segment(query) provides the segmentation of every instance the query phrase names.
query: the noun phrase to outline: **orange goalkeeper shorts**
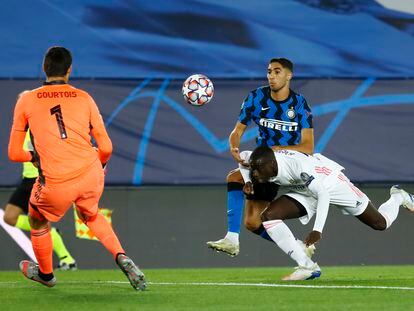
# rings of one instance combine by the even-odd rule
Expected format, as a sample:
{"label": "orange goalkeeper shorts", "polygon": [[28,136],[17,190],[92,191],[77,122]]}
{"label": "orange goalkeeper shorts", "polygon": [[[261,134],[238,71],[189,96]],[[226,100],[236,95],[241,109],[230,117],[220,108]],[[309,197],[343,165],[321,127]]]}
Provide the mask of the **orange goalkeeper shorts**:
{"label": "orange goalkeeper shorts", "polygon": [[29,207],[29,214],[32,216],[41,220],[46,219],[52,222],[56,222],[60,220],[71,206],[74,202],[78,210],[84,215],[88,217],[92,217],[96,215],[98,211],[98,204],[104,188],[104,173],[100,162],[96,161],[86,172],[74,179],[61,183],[41,185],[38,178],[32,189]]}

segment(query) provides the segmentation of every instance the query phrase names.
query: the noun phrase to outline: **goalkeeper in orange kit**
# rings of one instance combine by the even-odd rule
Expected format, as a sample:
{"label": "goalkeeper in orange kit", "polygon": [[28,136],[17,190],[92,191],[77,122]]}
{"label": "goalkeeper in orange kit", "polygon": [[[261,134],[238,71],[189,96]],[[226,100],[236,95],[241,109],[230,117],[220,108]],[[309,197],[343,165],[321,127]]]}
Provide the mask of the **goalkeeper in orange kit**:
{"label": "goalkeeper in orange kit", "polygon": [[[20,269],[26,277],[50,287],[56,284],[52,263],[52,241],[50,231],[50,223],[59,221],[74,202],[79,216],[112,255],[120,268],[126,274],[133,288],[143,290],[147,286],[144,275],[126,254],[111,226],[98,211],[98,203],[104,187],[104,174],[103,169],[112,154],[112,144],[96,104],[89,94],[68,84],[69,77],[72,67],[72,55],[65,47],[52,47],[45,54],[43,68],[47,78],[43,86],[22,95],[16,103],[8,150],[10,160],[20,162],[32,161],[39,170],[39,175],[32,189],[29,207],[29,219],[31,227],[31,238],[34,251],[38,264],[25,260],[19,263]],[[33,152],[26,151],[22,148],[26,131],[29,125]],[[98,145],[98,150],[95,150],[91,143],[92,136]]]}

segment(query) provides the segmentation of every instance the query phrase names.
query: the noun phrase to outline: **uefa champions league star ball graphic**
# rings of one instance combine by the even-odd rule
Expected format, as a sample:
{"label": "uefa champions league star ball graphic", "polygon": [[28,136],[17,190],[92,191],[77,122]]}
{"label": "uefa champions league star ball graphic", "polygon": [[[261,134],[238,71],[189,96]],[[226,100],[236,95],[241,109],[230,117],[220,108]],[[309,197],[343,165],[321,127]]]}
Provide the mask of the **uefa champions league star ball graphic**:
{"label": "uefa champions league star ball graphic", "polygon": [[211,101],[214,94],[214,88],[213,84],[209,78],[204,75],[200,74],[195,74],[188,77],[183,84],[182,91],[185,101],[191,105],[196,106],[202,106]]}

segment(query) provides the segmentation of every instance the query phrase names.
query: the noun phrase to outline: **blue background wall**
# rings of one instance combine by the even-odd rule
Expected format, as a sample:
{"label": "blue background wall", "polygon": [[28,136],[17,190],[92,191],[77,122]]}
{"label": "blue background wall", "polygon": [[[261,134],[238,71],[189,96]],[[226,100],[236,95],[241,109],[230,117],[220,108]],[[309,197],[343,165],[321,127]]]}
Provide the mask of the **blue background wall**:
{"label": "blue background wall", "polygon": [[[110,162],[106,182],[110,184],[136,185],[147,184],[209,184],[225,183],[225,173],[236,166],[230,155],[227,138],[236,121],[240,105],[248,91],[266,82],[265,81],[235,80],[216,80],[216,94],[212,102],[203,107],[193,107],[185,103],[181,95],[181,80],[91,80],[72,83],[89,91],[98,103],[114,145],[114,154]],[[337,80],[296,80],[293,84],[294,89],[304,94],[313,108],[316,143],[316,150],[322,152],[345,166],[348,176],[355,181],[414,181],[414,163],[412,159],[412,145],[414,110],[414,80]],[[21,81],[1,81],[0,88],[4,103],[0,106],[1,134],[1,150],[6,150],[15,96],[20,90],[39,86],[39,81],[27,80]],[[20,177],[20,165],[8,161],[6,152],[2,152],[0,159],[0,185],[14,185]],[[241,149],[252,149],[258,130],[253,126],[245,134]]]}
{"label": "blue background wall", "polygon": [[[191,72],[202,72],[213,77],[246,77],[263,78],[263,68],[271,57],[283,55],[291,58],[296,64],[297,77],[412,77],[414,66],[413,14],[386,8],[375,0],[269,0],[253,1],[249,0],[227,1],[215,0],[133,1],[125,0],[113,1],[79,0],[66,1],[28,0],[23,3],[8,0],[0,2],[0,36],[3,47],[0,51],[0,77],[41,77],[41,62],[44,51],[50,45],[63,44],[74,52],[76,64],[74,74],[78,77],[127,77],[131,78],[166,77],[184,78]],[[405,0],[393,0],[394,4]]]}

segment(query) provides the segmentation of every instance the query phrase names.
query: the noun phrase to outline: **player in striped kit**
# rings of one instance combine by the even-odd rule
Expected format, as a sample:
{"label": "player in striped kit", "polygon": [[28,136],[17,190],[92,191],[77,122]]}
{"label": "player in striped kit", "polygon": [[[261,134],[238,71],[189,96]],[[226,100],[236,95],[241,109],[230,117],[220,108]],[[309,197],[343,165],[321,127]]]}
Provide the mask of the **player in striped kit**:
{"label": "player in striped kit", "polygon": [[[313,153],[314,145],[313,127],[311,110],[304,97],[290,89],[290,81],[293,76],[293,65],[291,61],[285,58],[275,58],[270,60],[267,71],[268,86],[260,87],[250,92],[242,105],[238,122],[229,137],[230,151],[236,162],[243,163],[239,153],[240,142],[245,131],[250,124],[257,124],[259,131],[257,146],[268,146],[275,150],[282,149],[295,150],[309,154]],[[272,241],[265,230],[260,219],[260,214],[269,202],[277,196],[278,186],[272,183],[266,183],[255,187],[255,195],[246,195],[246,203],[244,207],[243,179],[238,168],[230,172],[227,177],[227,212],[228,232],[223,239],[207,242],[208,247],[235,256],[239,253],[239,234],[244,211],[244,224],[247,229],[265,239]]]}
{"label": "player in striped kit", "polygon": [[283,220],[297,218],[306,225],[315,214],[315,220],[313,229],[304,241],[307,246],[315,244],[321,239],[329,208],[331,204],[339,208],[345,214],[354,216],[362,222],[375,230],[387,230],[397,218],[401,205],[414,213],[414,196],[406,192],[398,186],[391,187],[389,200],[376,209],[367,196],[355,186],[351,182],[343,173],[344,167],[320,154],[316,154],[312,156],[289,150],[274,151],[267,147],[258,147],[252,153],[248,152],[242,153],[242,158],[250,163],[250,169],[240,166],[241,172],[246,183],[244,191],[252,194],[254,183],[272,182],[288,189],[287,193],[275,200],[262,212],[261,217],[264,227],[269,235],[282,250],[297,262],[298,266],[293,273],[283,278],[283,280],[303,280],[316,278],[321,275],[321,270],[317,263],[313,262],[298,244],[292,233]]}

